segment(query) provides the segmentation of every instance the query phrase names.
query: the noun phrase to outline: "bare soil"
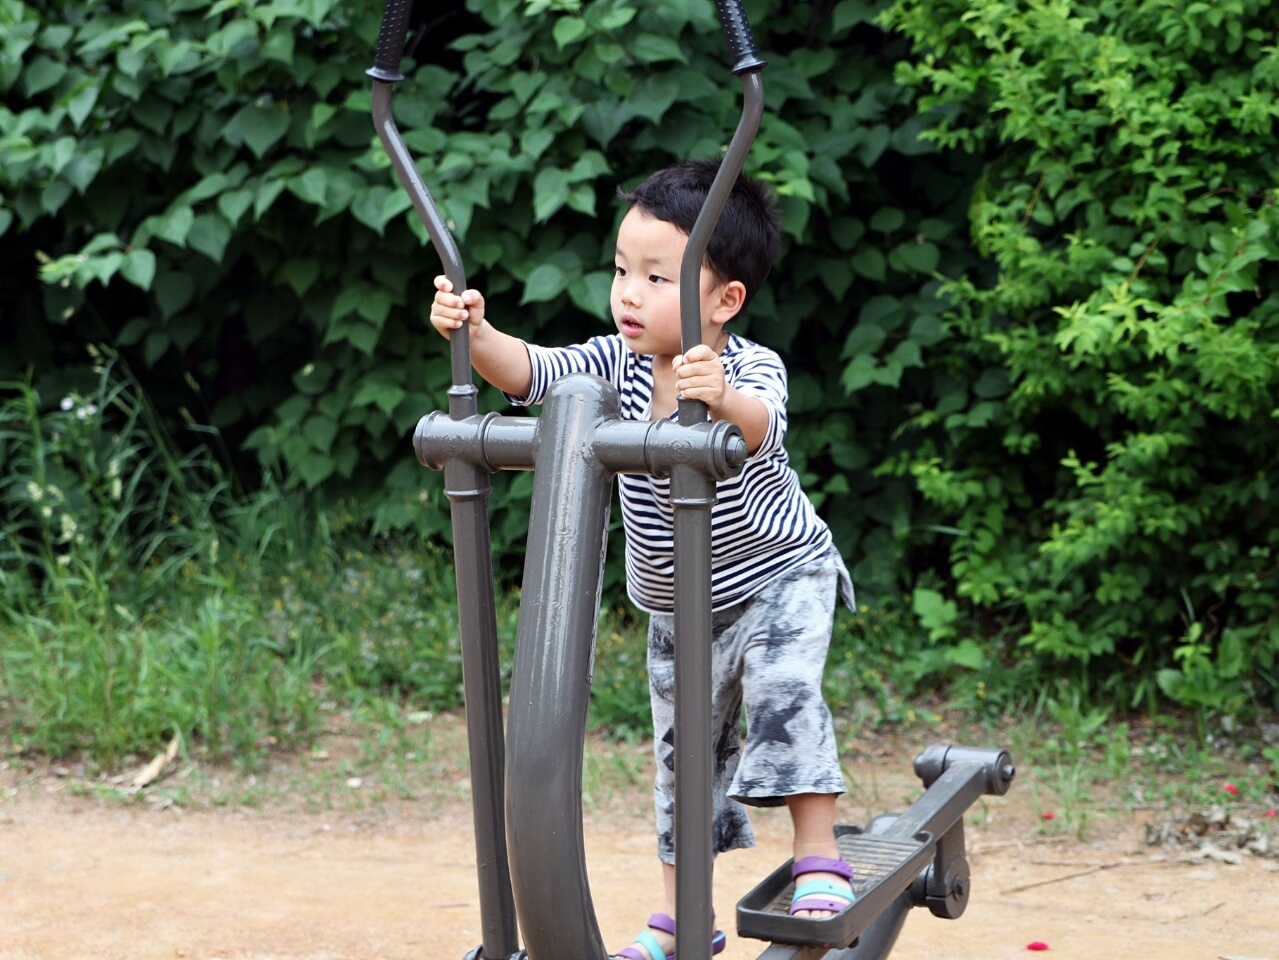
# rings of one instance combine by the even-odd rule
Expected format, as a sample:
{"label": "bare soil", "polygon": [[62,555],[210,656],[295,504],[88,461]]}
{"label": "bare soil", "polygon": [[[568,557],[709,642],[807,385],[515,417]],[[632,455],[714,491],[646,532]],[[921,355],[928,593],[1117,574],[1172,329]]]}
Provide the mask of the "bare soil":
{"label": "bare soil", "polygon": [[[9,960],[200,958],[233,960],[371,958],[459,958],[479,943],[470,813],[459,724],[435,723],[428,753],[414,751],[407,766],[378,767],[368,753],[337,735],[305,757],[281,761],[256,778],[174,764],[165,779],[130,797],[99,777],[18,758],[0,764],[0,959]],[[1028,956],[1027,945],[1041,941],[1059,958],[1279,959],[1279,860],[1247,853],[1220,859],[1189,846],[1146,846],[1146,825],[1159,815],[1152,811],[1109,810],[1096,815],[1083,839],[1047,820],[1020,783],[1004,798],[989,798],[971,811],[967,833],[974,894],[964,917],[948,922],[914,910],[893,955],[896,960],[989,960]],[[606,943],[626,945],[658,901],[660,883],[654,852],[643,747],[593,745],[587,764],[587,855],[594,901]],[[917,790],[910,768],[911,744],[851,757],[847,770],[855,787],[841,802],[846,820],[862,823],[880,811],[903,808]],[[760,845],[721,857],[716,870],[716,902],[723,918],[738,898],[788,855],[786,813],[766,810],[754,817]],[[765,944],[735,937],[731,931],[724,960],[757,958]]]}

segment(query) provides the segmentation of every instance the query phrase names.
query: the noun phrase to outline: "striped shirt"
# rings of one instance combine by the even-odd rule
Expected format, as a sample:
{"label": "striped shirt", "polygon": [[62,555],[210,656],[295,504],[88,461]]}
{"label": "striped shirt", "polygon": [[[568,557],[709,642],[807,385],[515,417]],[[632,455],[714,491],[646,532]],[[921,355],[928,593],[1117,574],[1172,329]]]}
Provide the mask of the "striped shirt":
{"label": "striped shirt", "polygon": [[[717,483],[717,502],[711,510],[712,544],[712,608],[718,610],[740,603],[783,574],[824,554],[832,545],[832,536],[803,491],[783,445],[786,428],[787,375],[779,355],[740,336],[732,335],[720,356],[729,385],[766,405],[770,419],[765,439],[737,477]],[[638,608],[650,613],[672,614],[674,605],[674,523],[669,480],[641,474],[625,474],[618,477],[625,535],[627,593]],[[598,336],[583,344],[555,349],[526,344],[532,368],[532,382],[528,397],[506,396],[515,405],[540,404],[553,381],[570,372],[589,372],[609,381],[619,392],[621,417],[631,420],[650,420],[653,389],[652,358],[629,351],[620,335]]]}

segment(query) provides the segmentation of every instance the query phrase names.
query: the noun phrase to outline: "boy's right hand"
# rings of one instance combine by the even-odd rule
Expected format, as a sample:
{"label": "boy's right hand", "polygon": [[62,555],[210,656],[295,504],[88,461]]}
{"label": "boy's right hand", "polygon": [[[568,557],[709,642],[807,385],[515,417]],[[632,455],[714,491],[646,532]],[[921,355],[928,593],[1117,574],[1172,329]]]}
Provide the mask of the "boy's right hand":
{"label": "boy's right hand", "polygon": [[452,292],[452,284],[446,276],[437,276],[433,282],[437,291],[430,312],[430,321],[437,331],[446,338],[450,338],[453,331],[468,323],[472,334],[484,323],[484,299],[478,290],[470,289],[464,291],[460,296]]}

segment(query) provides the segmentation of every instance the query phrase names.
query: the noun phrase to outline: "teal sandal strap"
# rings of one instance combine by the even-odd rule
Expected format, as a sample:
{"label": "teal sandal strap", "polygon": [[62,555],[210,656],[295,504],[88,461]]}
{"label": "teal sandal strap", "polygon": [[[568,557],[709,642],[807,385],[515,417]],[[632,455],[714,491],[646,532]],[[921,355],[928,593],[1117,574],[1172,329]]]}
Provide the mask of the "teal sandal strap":
{"label": "teal sandal strap", "polygon": [[652,960],[666,960],[667,955],[658,942],[654,935],[646,928],[635,938],[635,942],[641,945],[648,953]]}
{"label": "teal sandal strap", "polygon": [[796,887],[792,900],[796,901],[805,897],[816,895],[833,895],[850,902],[855,901],[855,896],[849,887],[829,880],[818,879],[810,881]]}

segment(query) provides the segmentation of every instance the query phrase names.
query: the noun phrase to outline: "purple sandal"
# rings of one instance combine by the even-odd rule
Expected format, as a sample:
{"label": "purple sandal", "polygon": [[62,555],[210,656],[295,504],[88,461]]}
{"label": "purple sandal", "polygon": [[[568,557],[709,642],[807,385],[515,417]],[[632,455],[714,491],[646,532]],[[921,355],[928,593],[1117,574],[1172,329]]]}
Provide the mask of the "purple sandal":
{"label": "purple sandal", "polygon": [[[635,938],[635,943],[643,947],[646,954],[633,945],[623,948],[611,957],[627,960],[675,960],[675,954],[666,955],[653,935],[647,928]],[[648,918],[647,927],[674,936],[676,931],[674,919],[665,913],[655,913]],[[715,930],[712,940],[712,955],[718,954],[725,949],[726,937],[723,931]]]}
{"label": "purple sandal", "polygon": [[[814,856],[802,858],[792,865],[792,875],[796,884],[789,915],[802,911],[829,911],[836,915],[849,908],[856,898],[851,888],[852,868],[845,860]],[[838,875],[850,881],[849,887],[844,887],[831,880],[821,879],[799,884],[799,877],[810,873],[830,873]]]}

